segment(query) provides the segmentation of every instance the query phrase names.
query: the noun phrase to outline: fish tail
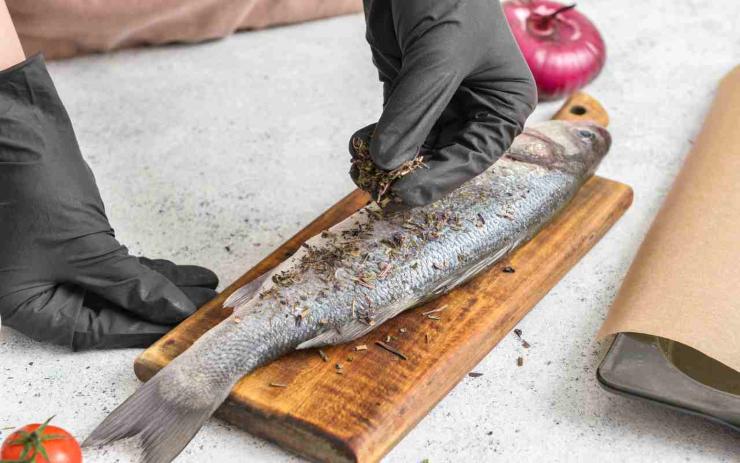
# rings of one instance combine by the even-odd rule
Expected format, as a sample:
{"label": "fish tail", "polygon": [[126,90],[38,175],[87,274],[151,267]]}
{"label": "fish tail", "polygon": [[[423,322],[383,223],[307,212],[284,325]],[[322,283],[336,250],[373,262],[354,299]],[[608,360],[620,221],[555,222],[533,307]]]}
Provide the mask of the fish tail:
{"label": "fish tail", "polygon": [[189,378],[193,382],[189,384],[182,369],[172,368],[172,364],[159,372],[109,415],[104,420],[83,443],[84,447],[102,446],[122,439],[135,438],[142,452],[141,462],[146,463],[169,463],[179,454],[227,396],[232,386],[231,382],[214,381],[212,385],[202,384],[204,379]]}

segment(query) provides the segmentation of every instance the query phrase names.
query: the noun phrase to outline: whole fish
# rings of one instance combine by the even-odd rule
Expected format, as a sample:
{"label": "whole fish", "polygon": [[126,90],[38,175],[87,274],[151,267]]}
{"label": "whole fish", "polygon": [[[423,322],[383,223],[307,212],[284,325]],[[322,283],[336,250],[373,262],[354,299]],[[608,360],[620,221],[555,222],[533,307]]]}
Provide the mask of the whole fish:
{"label": "whole fish", "polygon": [[404,212],[385,213],[372,204],[306,242],[298,252],[263,277],[235,292],[224,304],[235,308],[233,314],[213,328],[136,391],[95,429],[84,445],[101,445],[125,438],[137,438],[145,463],[168,463],[175,458],[228,395],[235,383],[245,374],[293,350],[346,342],[360,337],[401,312],[448,291],[475,276],[534,235],[571,199],[587,178],[591,176],[611,145],[608,131],[594,124],[551,121],[527,127],[502,157],[492,167],[434,204]]}

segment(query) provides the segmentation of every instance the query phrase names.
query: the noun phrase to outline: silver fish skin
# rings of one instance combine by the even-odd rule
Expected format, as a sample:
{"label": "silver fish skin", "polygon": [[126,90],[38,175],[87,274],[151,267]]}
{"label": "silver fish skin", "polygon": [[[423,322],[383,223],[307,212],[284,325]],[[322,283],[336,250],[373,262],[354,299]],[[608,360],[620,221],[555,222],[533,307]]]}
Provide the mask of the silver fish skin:
{"label": "silver fish skin", "polygon": [[173,460],[226,397],[236,382],[254,369],[296,349],[347,342],[365,334],[401,312],[448,291],[475,276],[534,235],[566,204],[593,173],[610,146],[609,132],[596,124],[549,121],[526,128],[502,158],[486,171],[432,205],[387,215],[372,204],[307,242],[302,248],[270,273],[234,293],[225,304],[235,308],[233,314],[209,331],[117,408],[93,432],[83,445],[95,446],[130,437],[138,438],[145,463],[165,463]]}

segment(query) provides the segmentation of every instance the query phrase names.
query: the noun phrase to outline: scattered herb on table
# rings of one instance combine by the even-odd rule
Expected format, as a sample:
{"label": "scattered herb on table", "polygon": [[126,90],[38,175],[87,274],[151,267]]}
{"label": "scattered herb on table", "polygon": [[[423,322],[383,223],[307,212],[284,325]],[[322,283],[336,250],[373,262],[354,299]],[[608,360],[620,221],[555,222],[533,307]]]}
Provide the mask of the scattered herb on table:
{"label": "scattered herb on table", "polygon": [[381,341],[376,341],[375,344],[379,346],[385,350],[397,356],[403,360],[407,360],[407,357],[402,353],[393,347]]}

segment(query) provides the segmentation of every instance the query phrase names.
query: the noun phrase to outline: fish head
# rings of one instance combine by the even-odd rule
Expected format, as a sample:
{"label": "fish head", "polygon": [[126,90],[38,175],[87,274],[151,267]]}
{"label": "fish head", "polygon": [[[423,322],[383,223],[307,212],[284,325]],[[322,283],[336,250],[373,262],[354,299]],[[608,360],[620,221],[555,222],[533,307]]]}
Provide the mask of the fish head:
{"label": "fish head", "polygon": [[607,129],[595,123],[589,122],[576,122],[552,120],[531,125],[527,127],[511,146],[507,156],[518,161],[536,164],[549,169],[555,169],[585,177],[592,175],[611,146],[611,137]]}

